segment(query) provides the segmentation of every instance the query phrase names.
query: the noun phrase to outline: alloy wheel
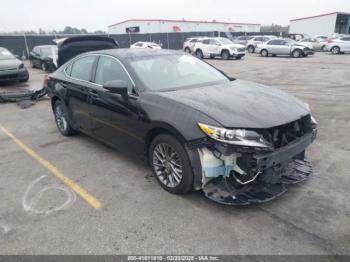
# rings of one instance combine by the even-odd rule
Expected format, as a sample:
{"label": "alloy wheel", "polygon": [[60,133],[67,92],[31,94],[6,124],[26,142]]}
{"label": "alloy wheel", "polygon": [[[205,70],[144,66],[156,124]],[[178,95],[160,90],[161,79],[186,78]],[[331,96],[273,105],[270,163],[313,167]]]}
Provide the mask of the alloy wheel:
{"label": "alloy wheel", "polygon": [[339,54],[340,52],[340,51],[339,47],[333,47],[331,51],[332,51],[333,54]]}
{"label": "alloy wheel", "polygon": [[152,156],[154,170],[157,176],[161,183],[162,183],[167,187],[173,188],[178,186],[181,183],[183,175],[183,166],[182,161],[179,154],[172,146],[167,143],[160,143],[153,149],[153,158]]}
{"label": "alloy wheel", "polygon": [[299,50],[295,50],[293,53],[293,57],[295,58],[299,58],[300,56],[300,51]]}
{"label": "alloy wheel", "polygon": [[60,104],[55,107],[55,117],[58,128],[63,132],[65,132],[67,130],[68,126],[68,124],[63,107]]}

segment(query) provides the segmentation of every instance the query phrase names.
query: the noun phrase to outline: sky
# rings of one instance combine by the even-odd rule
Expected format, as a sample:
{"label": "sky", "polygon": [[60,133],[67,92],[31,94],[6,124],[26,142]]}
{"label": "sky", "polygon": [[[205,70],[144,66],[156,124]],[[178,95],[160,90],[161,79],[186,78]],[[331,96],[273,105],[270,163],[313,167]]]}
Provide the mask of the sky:
{"label": "sky", "polygon": [[288,25],[290,19],[338,11],[350,13],[350,0],[292,0],[288,1],[284,0],[183,0],[53,0],[0,0],[0,32],[36,30],[40,28],[47,30],[62,30],[66,26],[84,28],[90,31],[102,30],[107,31],[107,26],[127,19],[138,18],[171,19],[202,20],[210,21],[212,20],[232,22],[260,23],[264,25],[273,24]]}

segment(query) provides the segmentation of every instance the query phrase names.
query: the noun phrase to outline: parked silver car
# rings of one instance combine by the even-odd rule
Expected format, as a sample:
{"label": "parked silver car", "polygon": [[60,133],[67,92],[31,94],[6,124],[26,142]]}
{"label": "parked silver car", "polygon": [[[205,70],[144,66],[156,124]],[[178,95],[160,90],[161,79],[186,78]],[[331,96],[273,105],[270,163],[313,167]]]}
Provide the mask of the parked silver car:
{"label": "parked silver car", "polygon": [[6,48],[0,47],[0,82],[15,81],[26,82],[29,78],[29,74],[26,67],[25,67],[23,62],[21,61],[14,55],[8,50]]}
{"label": "parked silver car", "polygon": [[313,50],[305,46],[299,44],[293,40],[287,39],[273,39],[261,45],[258,45],[258,50],[261,55],[262,56],[266,57],[270,55],[274,56],[279,55],[288,55],[297,58],[301,57],[305,57],[311,54],[313,54]]}
{"label": "parked silver car", "polygon": [[331,39],[327,40],[327,43],[324,50],[332,52],[334,54],[338,54],[348,52],[350,52],[350,36],[348,35],[349,36],[339,37],[341,38]]}
{"label": "parked silver car", "polygon": [[262,44],[272,39],[276,39],[278,37],[274,36],[265,36],[259,35],[261,36],[255,36],[247,42],[246,47],[247,51],[250,53],[254,53],[256,48],[258,44]]}
{"label": "parked silver car", "polygon": [[233,41],[233,43],[238,44],[246,45],[248,41],[252,39],[255,36],[240,36],[236,38]]}

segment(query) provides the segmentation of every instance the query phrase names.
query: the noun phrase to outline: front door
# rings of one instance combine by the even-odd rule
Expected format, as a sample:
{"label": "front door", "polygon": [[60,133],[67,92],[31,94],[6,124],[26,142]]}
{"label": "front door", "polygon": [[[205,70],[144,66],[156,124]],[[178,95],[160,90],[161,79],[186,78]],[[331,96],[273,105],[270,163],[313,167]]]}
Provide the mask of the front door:
{"label": "front door", "polygon": [[[90,90],[89,108],[92,124],[92,132],[94,136],[120,149],[125,152],[133,152],[142,149],[143,142],[142,137],[138,136],[139,131],[139,113],[137,96],[133,94],[134,84],[121,62],[113,57],[101,55],[97,64],[94,82],[96,84]],[[103,88],[103,84],[112,80],[123,80],[128,84],[129,98],[124,98],[118,94],[114,94]]]}

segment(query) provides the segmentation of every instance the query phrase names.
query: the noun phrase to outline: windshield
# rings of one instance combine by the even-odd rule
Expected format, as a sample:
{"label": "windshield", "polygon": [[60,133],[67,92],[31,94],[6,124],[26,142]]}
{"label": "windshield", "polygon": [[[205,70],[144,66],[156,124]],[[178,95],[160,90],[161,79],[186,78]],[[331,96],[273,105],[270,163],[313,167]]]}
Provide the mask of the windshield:
{"label": "windshield", "polygon": [[0,48],[0,60],[3,60],[16,59],[13,54],[6,49],[2,48]]}
{"label": "windshield", "polygon": [[56,46],[50,46],[46,47],[42,47],[41,50],[41,56],[44,57],[49,57],[54,58],[52,57],[57,57],[57,54],[58,50]]}
{"label": "windshield", "polygon": [[211,66],[200,60],[189,55],[165,55],[161,56],[139,57],[134,58],[129,62],[136,74],[144,84],[148,90],[157,91],[178,90],[190,87],[202,86],[229,82],[228,78]]}
{"label": "windshield", "polygon": [[232,41],[226,38],[218,38],[217,40],[221,43],[225,45],[227,45],[232,44]]}

